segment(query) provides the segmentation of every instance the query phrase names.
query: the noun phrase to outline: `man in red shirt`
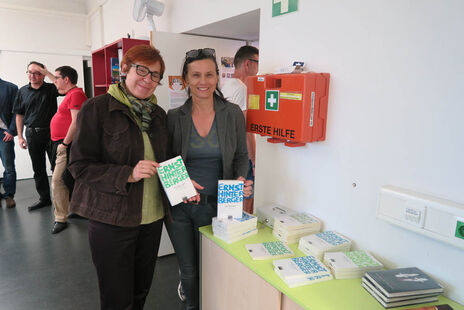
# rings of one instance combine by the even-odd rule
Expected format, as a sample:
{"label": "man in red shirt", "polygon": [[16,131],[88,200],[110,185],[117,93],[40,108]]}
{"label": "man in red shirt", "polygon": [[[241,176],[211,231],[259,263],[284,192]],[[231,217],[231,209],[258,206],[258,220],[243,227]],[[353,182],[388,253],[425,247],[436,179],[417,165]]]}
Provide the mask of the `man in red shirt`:
{"label": "man in red shirt", "polygon": [[76,70],[69,66],[63,66],[55,69],[55,77],[46,68],[44,73],[53,81],[59,93],[65,96],[56,113],[53,117],[50,124],[50,131],[52,143],[52,168],[53,172],[52,181],[52,200],[55,207],[54,215],[55,219],[52,234],[59,233],[67,227],[67,221],[69,206],[69,189],[65,184],[62,177],[64,171],[65,171],[70,148],[76,128],[76,123],[77,115],[82,105],[87,99],[85,94],[82,89],[76,86],[78,78]]}

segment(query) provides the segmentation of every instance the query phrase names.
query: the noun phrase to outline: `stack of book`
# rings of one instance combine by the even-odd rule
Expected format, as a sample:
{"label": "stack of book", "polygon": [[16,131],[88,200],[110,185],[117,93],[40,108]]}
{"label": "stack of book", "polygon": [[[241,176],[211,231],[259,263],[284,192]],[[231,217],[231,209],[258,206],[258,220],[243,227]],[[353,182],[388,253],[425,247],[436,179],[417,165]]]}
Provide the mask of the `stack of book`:
{"label": "stack of book", "polygon": [[336,279],[361,278],[368,271],[381,270],[383,267],[383,265],[369,253],[361,250],[362,251],[338,252],[329,252],[324,254],[324,261],[325,265],[329,267],[333,274]]}
{"label": "stack of book", "polygon": [[326,231],[302,237],[299,242],[299,249],[307,255],[312,255],[322,261],[324,253],[329,252],[342,252],[349,251],[351,246],[351,241],[345,237],[338,233],[334,231]]}
{"label": "stack of book", "polygon": [[257,233],[257,217],[252,215],[242,211],[242,218],[222,218],[214,217],[212,221],[212,227],[214,236],[228,243],[230,243],[241,240]]}
{"label": "stack of book", "polygon": [[303,257],[291,258],[273,261],[274,270],[279,277],[291,288],[315,283],[332,279],[333,278],[330,272],[325,265],[314,256],[305,256]]}
{"label": "stack of book", "polygon": [[276,216],[274,220],[274,224],[273,235],[278,239],[284,242],[289,243],[294,243],[298,242],[301,237],[311,234],[319,232],[322,224],[320,220],[313,216],[306,213],[295,213],[293,214]]}
{"label": "stack of book", "polygon": [[421,303],[434,302],[438,300],[437,296],[443,292],[443,287],[421,270],[415,267],[401,268],[388,270],[372,271],[366,273],[362,280],[362,286],[381,304],[386,308],[402,306]]}
{"label": "stack of book", "polygon": [[277,204],[272,203],[268,204],[265,204],[260,206],[256,208],[256,216],[258,217],[258,221],[266,225],[272,229],[274,224],[274,219],[276,216],[285,215],[296,213],[296,212],[284,206],[279,205]]}
{"label": "stack of book", "polygon": [[294,254],[293,252],[287,245],[280,241],[272,241],[270,242],[266,242],[254,244],[246,244],[245,246],[253,260],[275,259],[280,258],[293,256]]}

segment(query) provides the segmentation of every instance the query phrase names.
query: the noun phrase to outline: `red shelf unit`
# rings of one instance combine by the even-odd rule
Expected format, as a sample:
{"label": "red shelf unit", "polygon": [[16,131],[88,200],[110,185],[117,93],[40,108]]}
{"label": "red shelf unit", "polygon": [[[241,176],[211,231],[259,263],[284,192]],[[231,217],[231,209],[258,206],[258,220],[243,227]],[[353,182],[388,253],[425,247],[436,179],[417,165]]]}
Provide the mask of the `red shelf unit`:
{"label": "red shelf unit", "polygon": [[123,56],[131,47],[138,45],[148,45],[151,43],[147,40],[143,40],[126,38],[122,38],[112,43],[108,44],[103,47],[92,52],[93,74],[93,84],[94,96],[97,96],[106,93],[109,87],[112,82],[111,75],[111,58],[118,57],[118,50],[122,48],[122,52]]}

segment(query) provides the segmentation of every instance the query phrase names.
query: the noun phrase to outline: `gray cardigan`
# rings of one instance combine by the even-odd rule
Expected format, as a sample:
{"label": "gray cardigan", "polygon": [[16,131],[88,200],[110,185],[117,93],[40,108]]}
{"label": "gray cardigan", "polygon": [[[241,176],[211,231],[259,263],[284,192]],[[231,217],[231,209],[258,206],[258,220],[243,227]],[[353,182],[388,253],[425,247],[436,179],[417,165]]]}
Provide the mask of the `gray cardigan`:
{"label": "gray cardigan", "polygon": [[[221,99],[215,95],[214,98],[214,105],[218,135],[219,143],[222,156],[223,168],[223,179],[236,179],[240,176],[246,177],[248,166],[248,155],[246,141],[246,128],[243,113],[238,106],[234,104]],[[180,155],[185,162],[187,157],[187,152],[189,145],[189,140],[193,123],[192,116],[192,100],[190,98],[180,107],[168,111],[168,127],[170,138],[171,147],[170,148],[172,157]]]}

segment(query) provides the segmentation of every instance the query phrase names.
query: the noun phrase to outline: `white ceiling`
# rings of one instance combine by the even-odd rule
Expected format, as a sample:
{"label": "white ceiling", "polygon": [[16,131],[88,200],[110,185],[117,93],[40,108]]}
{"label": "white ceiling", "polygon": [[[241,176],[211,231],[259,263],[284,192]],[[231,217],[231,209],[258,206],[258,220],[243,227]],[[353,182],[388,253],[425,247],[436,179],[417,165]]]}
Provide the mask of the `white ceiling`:
{"label": "white ceiling", "polygon": [[193,34],[207,36],[235,39],[247,41],[255,41],[259,40],[260,9],[252,11],[226,19],[185,32],[187,34]]}
{"label": "white ceiling", "polygon": [[0,0],[0,5],[4,5],[12,7],[17,7],[37,9],[53,11],[57,11],[78,14],[88,14],[88,9],[87,7],[91,0]]}

